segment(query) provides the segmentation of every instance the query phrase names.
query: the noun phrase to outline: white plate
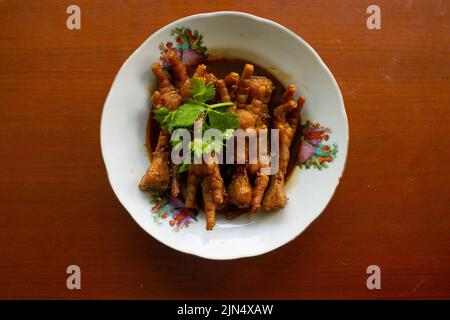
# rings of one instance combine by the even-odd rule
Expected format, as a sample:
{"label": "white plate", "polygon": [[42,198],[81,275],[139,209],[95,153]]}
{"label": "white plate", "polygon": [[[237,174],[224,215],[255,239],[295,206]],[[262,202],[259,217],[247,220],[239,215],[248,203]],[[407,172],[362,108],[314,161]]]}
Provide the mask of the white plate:
{"label": "white plate", "polygon": [[[343,171],[347,155],[348,139],[348,123],[341,93],[334,78],[317,53],[303,40],[291,31],[275,22],[240,12],[217,12],[190,16],[176,21],[164,27],[149,37],[127,60],[118,72],[104,105],[101,123],[101,148],[110,183],[117,197],[133,218],[145,231],[161,242],[179,251],[211,259],[232,259],[259,255],[274,250],[298,236],[324,209],[332,197]],[[219,217],[213,231],[206,232],[203,212],[198,215],[198,220],[176,232],[164,218],[159,226],[153,220],[149,195],[139,190],[138,184],[149,164],[145,148],[146,124],[150,108],[149,101],[150,90],[154,90],[156,83],[150,69],[151,64],[159,59],[159,44],[174,40],[170,32],[177,27],[188,27],[192,30],[198,30],[204,37],[204,42],[210,53],[217,52],[238,58],[242,58],[264,66],[280,76],[285,85],[293,82],[307,101],[302,112],[302,123],[306,120],[317,121],[332,130],[328,143],[334,142],[340,147],[336,157],[325,170],[296,168],[285,189],[289,199],[286,209],[276,212],[244,215],[232,221]]]}

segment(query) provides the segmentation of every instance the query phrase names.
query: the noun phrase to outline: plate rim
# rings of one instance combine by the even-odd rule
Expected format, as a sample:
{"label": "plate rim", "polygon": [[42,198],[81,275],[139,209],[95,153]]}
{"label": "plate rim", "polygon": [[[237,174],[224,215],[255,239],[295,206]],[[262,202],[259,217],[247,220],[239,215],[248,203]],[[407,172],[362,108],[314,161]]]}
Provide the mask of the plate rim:
{"label": "plate rim", "polygon": [[[160,28],[145,39],[128,57],[123,63],[117,72],[112,82],[103,106],[100,122],[100,145],[103,163],[104,163],[109,184],[119,202],[135,222],[148,234],[161,243],[179,252],[211,260],[233,260],[258,256],[271,252],[291,242],[297,238],[315,222],[323,213],[333,198],[347,165],[349,142],[349,123],[343,97],[337,81],[328,67],[312,46],[297,34],[288,28],[275,21],[248,13],[239,11],[216,11],[214,12],[200,13],[187,16],[173,21]],[[331,195],[320,213],[303,229],[298,232],[290,239],[268,250],[253,251],[246,254],[230,254],[218,257],[209,255],[195,250],[187,250],[176,247],[147,230],[140,222],[136,220],[119,195],[111,180],[110,174],[105,157],[105,142],[104,142],[105,115],[108,103],[111,98],[111,90],[116,82],[119,74],[126,67],[133,56],[143,49],[145,44],[168,28],[192,19],[193,18],[198,18],[219,16],[222,15],[229,15],[242,16],[253,20],[271,25],[287,33],[300,42],[312,53],[314,57],[330,78],[335,89],[337,89],[339,103],[342,105],[342,110],[346,125],[345,139],[346,147],[346,151],[341,171],[335,184]]]}

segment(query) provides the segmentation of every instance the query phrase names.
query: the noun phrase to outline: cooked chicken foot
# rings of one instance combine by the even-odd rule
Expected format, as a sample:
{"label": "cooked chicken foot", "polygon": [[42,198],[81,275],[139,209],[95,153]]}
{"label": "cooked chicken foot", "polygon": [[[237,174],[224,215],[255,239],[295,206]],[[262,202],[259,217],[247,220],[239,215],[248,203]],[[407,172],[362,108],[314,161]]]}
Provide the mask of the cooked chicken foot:
{"label": "cooked chicken foot", "polygon": [[240,208],[247,208],[250,206],[252,198],[252,189],[249,180],[247,172],[247,165],[242,165],[236,164],[235,168],[231,182],[228,187],[228,191],[230,196],[230,202],[234,204]]}
{"label": "cooked chicken foot", "polygon": [[186,208],[194,208],[197,206],[196,201],[196,197],[198,185],[201,184],[205,212],[207,216],[207,230],[211,230],[215,223],[215,213],[216,207],[222,205],[224,201],[224,191],[225,191],[223,179],[220,172],[218,164],[208,164],[204,163],[202,164],[190,164],[188,171],[188,175],[187,190],[185,200],[185,204]]}
{"label": "cooked chicken foot", "polygon": [[[158,138],[158,142],[155,150],[152,154],[152,161],[147,171],[141,180],[139,187],[143,190],[151,190],[157,192],[165,191],[171,182],[172,193],[180,193],[175,189],[178,183],[176,173],[172,179],[172,184],[170,170],[174,171],[173,165],[170,165],[170,135],[166,130],[161,130]],[[179,107],[182,103],[182,97],[177,91],[175,87],[171,84],[169,75],[164,71],[159,63],[153,63],[152,70],[159,84],[158,90],[154,92],[151,98],[153,110],[166,106],[169,110],[173,110]],[[173,69],[173,76],[178,86],[187,79],[186,71],[182,63],[173,51],[169,51],[168,57]]]}
{"label": "cooked chicken foot", "polygon": [[[250,174],[256,175],[254,183],[254,188],[252,194],[251,209],[252,213],[257,213],[260,209],[262,200],[266,189],[269,183],[270,177],[263,174],[261,169],[268,165],[260,162],[259,153],[258,154],[257,163],[250,164],[248,170]],[[259,138],[259,129],[267,129],[265,122],[268,119],[264,115],[268,114],[267,105],[266,103],[271,99],[267,95],[267,88],[262,84],[257,90],[251,103],[246,109],[250,110],[257,120],[256,121],[258,136]],[[258,152],[261,152],[261,147],[258,142]],[[271,83],[264,82],[264,84],[272,84]],[[271,94],[271,89],[270,90],[270,96]]]}
{"label": "cooked chicken foot", "polygon": [[236,95],[236,101],[238,108],[243,108],[247,104],[249,93],[251,79],[254,71],[254,67],[250,64],[246,64],[243,71],[238,84]]}
{"label": "cooked chicken foot", "polygon": [[[237,87],[236,96],[238,107],[236,113],[238,117],[241,128],[245,130],[253,129],[266,128],[266,124],[269,118],[267,104],[270,100],[273,88],[273,83],[268,79],[264,77],[254,77],[253,74],[254,69],[252,65],[247,64],[244,68]],[[233,179],[229,187],[231,202],[241,208],[252,206],[252,212],[258,212],[260,208],[263,196],[269,182],[269,177],[261,174],[259,170],[261,166],[258,159],[254,159],[258,162],[245,165],[237,165],[233,174]],[[248,172],[253,172],[256,176],[255,182],[253,191],[248,176]],[[246,104],[250,96],[253,96],[250,104]],[[246,158],[248,161],[248,151],[246,147]],[[236,79],[235,76],[228,80]]]}
{"label": "cooked chicken foot", "polygon": [[142,178],[139,185],[140,189],[144,191],[149,190],[157,192],[161,192],[167,189],[170,181],[170,175],[169,164],[170,152],[169,148],[170,144],[170,134],[166,131],[161,131],[159,136],[157,145],[155,150],[152,154],[152,160],[151,164]]}
{"label": "cooked chicken foot", "polygon": [[[300,118],[300,111],[305,101],[304,97],[300,97],[298,102],[292,100],[294,92],[290,92],[283,96],[281,101],[289,100],[276,108],[274,112],[275,128],[279,130],[280,143],[279,158],[279,170],[271,179],[268,189],[263,200],[263,209],[267,211],[284,208],[287,202],[287,198],[284,192],[285,175],[287,170],[290,154],[289,148],[296,132]],[[291,88],[287,90],[293,90]]]}
{"label": "cooked chicken foot", "polygon": [[173,77],[175,85],[177,88],[181,88],[184,83],[188,78],[188,77],[185,65],[182,62],[177,55],[175,51],[171,50],[167,53],[167,59],[170,64]]}
{"label": "cooked chicken foot", "polygon": [[204,178],[201,183],[203,200],[204,204],[204,208],[206,217],[206,230],[211,230],[213,229],[215,225],[216,211],[216,204],[211,193],[211,181],[209,177]]}
{"label": "cooked chicken foot", "polygon": [[225,83],[228,89],[231,99],[231,101],[235,101],[236,95],[237,90],[240,78],[239,74],[235,72],[232,72],[226,76],[223,80]]}
{"label": "cooked chicken foot", "polygon": [[170,183],[171,193],[174,197],[178,197],[178,196],[181,192],[181,183],[180,181],[178,172],[180,165],[177,165],[172,163],[171,166],[171,181]]}

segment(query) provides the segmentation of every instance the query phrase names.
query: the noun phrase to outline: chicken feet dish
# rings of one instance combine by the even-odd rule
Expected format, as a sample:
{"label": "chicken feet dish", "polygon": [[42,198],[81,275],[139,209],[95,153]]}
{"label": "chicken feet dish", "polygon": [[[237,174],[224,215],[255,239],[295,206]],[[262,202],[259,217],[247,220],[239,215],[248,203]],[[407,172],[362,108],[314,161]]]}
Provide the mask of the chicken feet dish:
{"label": "chicken feet dish", "polygon": [[[202,208],[206,216],[206,230],[212,230],[216,223],[216,214],[236,210],[255,213],[280,209],[286,206],[287,198],[284,192],[284,187],[289,172],[292,148],[298,141],[300,118],[300,112],[305,101],[303,95],[296,99],[296,86],[291,84],[285,89],[278,80],[260,67],[240,60],[229,62],[225,59],[201,63],[193,67],[186,67],[175,51],[167,50],[165,58],[166,64],[154,63],[151,69],[157,81],[157,88],[151,96],[151,114],[149,134],[155,135],[149,144],[151,163],[138,185],[140,189],[154,194],[175,197],[183,202],[186,209]],[[262,135],[272,129],[278,130],[279,145],[272,154],[279,158],[277,172],[269,175],[264,169],[271,165],[260,158],[259,152],[253,160],[254,150],[260,151],[265,148],[270,154],[270,134]],[[194,161],[190,163],[184,158],[183,162],[173,161],[173,155],[179,150],[181,145],[189,147],[181,153],[191,155]],[[243,133],[245,146],[242,153],[234,144],[225,143],[230,139],[235,139],[237,132]],[[213,128],[221,135],[221,139],[199,140],[198,136]],[[194,138],[186,144],[181,140],[175,140],[174,135],[178,129],[187,129],[187,138]],[[233,67],[238,64],[243,67],[240,71]],[[233,163],[228,163],[228,158],[232,159]],[[251,140],[252,134],[257,140]]]}

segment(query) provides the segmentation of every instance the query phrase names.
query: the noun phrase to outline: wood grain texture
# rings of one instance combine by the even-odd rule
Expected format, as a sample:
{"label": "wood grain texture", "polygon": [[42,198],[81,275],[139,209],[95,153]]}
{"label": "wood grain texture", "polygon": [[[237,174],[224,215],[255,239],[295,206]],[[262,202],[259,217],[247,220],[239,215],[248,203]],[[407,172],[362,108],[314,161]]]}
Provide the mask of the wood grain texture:
{"label": "wood grain texture", "polygon": [[[160,1],[74,1],[82,9],[82,30],[70,31],[65,27],[66,9],[72,2],[43,0],[39,1],[0,1],[0,298],[192,298],[450,298],[450,166],[450,1],[377,1],[382,11],[382,30],[371,31],[366,28],[366,8],[372,1],[266,1],[165,1],[162,7]],[[218,10],[244,11],[277,21],[296,32],[315,48],[332,71],[343,93],[350,124],[350,146],[346,170],[334,198],[323,214],[300,237],[274,252],[258,257],[235,261],[209,261],[179,253],[162,245],[141,230],[116,199],[108,183],[100,152],[99,127],[103,103],[116,73],[123,62],[147,37],[167,23],[187,15]],[[82,269],[82,291],[66,290],[66,266],[77,263]],[[369,291],[366,287],[366,268],[373,263],[382,268],[382,290]]]}

